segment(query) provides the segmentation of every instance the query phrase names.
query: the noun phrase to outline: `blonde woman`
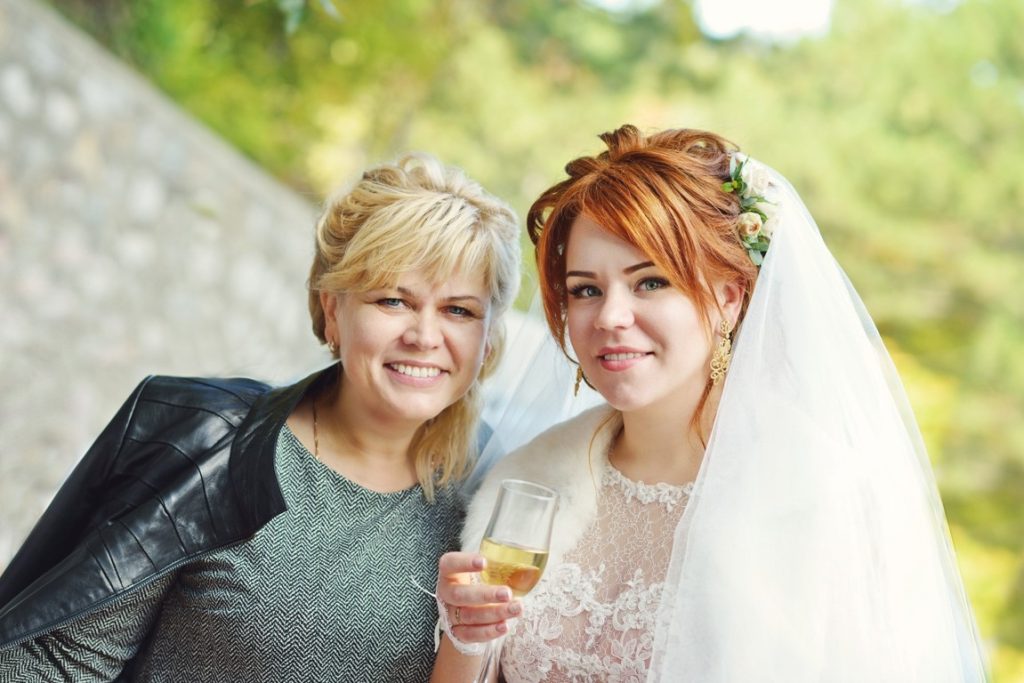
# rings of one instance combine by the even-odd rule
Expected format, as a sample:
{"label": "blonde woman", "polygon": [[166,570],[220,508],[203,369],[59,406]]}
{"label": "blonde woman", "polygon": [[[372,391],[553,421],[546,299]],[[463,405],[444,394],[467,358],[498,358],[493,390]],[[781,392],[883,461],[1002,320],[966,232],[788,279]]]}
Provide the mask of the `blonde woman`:
{"label": "blonde woman", "polygon": [[463,514],[454,489],[470,467],[481,381],[498,361],[502,339],[500,317],[516,297],[520,274],[518,231],[513,211],[463,174],[423,154],[369,170],[351,190],[329,202],[317,224],[309,301],[314,333],[338,362],[292,386],[273,389],[251,380],[150,377],[139,386],[77,467],[0,581],[0,680],[28,681],[74,680],[207,681],[423,681],[433,661],[433,601],[413,584],[432,585],[438,555],[455,547]]}

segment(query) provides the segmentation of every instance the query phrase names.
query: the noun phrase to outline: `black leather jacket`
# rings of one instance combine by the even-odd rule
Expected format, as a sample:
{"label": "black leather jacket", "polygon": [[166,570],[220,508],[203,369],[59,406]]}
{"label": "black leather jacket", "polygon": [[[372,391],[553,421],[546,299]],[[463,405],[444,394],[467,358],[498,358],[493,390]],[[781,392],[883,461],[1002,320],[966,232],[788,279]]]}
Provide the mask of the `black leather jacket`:
{"label": "black leather jacket", "polygon": [[0,579],[0,650],[49,631],[150,582],[199,556],[247,539],[286,507],[274,470],[275,443],[284,422],[307,391],[331,381],[337,370],[332,366],[292,386],[275,389],[249,379],[198,379],[149,377],[139,385],[73,471]]}

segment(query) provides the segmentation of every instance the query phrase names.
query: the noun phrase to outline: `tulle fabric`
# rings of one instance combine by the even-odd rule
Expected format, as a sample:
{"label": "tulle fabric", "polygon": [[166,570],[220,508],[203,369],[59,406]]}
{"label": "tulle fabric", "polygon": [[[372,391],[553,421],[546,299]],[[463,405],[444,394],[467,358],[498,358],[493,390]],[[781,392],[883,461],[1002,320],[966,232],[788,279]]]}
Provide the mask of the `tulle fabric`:
{"label": "tulle fabric", "polygon": [[878,681],[934,683],[985,680],[985,671],[974,620],[955,564],[941,504],[920,435],[896,372],[861,301],[824,244],[814,222],[794,190],[780,175],[770,170],[778,194],[775,233],[738,338],[710,441],[691,501],[677,529],[658,620],[650,682],[687,680],[708,683],[744,681]]}
{"label": "tulle fabric", "polygon": [[539,294],[536,290],[526,314],[513,311],[505,315],[506,341],[503,357],[494,375],[484,382],[484,408],[481,419],[485,426],[477,464],[463,487],[465,498],[471,497],[493,465],[503,456],[528,442],[547,429],[604,402],[601,396],[585,383],[581,383],[576,392],[576,366],[571,363],[552,337],[544,321],[543,309]]}

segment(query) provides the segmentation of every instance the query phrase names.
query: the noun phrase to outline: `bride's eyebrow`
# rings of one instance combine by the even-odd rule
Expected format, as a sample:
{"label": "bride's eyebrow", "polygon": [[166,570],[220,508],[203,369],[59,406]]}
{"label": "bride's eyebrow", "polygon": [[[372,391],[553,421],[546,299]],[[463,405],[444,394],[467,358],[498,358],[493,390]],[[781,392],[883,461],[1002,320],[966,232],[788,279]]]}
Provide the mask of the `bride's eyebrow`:
{"label": "bride's eyebrow", "polygon": [[645,261],[628,267],[622,270],[627,275],[649,267],[653,267],[655,264],[651,261]]}
{"label": "bride's eyebrow", "polygon": [[[640,263],[632,265],[623,269],[623,273],[628,275],[646,268],[656,266],[652,261],[645,261]],[[573,277],[579,277],[592,279],[596,278],[596,273],[589,271],[581,271],[575,270],[566,272],[566,278]]]}
{"label": "bride's eyebrow", "polygon": [[589,271],[568,271],[566,274],[566,278],[573,277],[577,277],[588,278],[592,279],[596,278],[596,273]]}

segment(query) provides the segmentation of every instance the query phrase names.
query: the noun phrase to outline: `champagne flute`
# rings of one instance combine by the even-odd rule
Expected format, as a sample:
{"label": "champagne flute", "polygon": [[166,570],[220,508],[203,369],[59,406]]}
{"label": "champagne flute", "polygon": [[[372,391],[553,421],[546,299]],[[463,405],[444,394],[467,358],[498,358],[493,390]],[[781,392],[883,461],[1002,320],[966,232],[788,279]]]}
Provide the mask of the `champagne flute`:
{"label": "champagne flute", "polygon": [[[537,584],[547,563],[552,524],[557,506],[557,492],[547,487],[523,480],[507,479],[501,482],[494,508],[479,551],[488,560],[481,576],[487,584],[508,586],[516,597],[523,597]],[[503,637],[489,642],[481,668],[473,683],[486,683],[498,673]]]}

